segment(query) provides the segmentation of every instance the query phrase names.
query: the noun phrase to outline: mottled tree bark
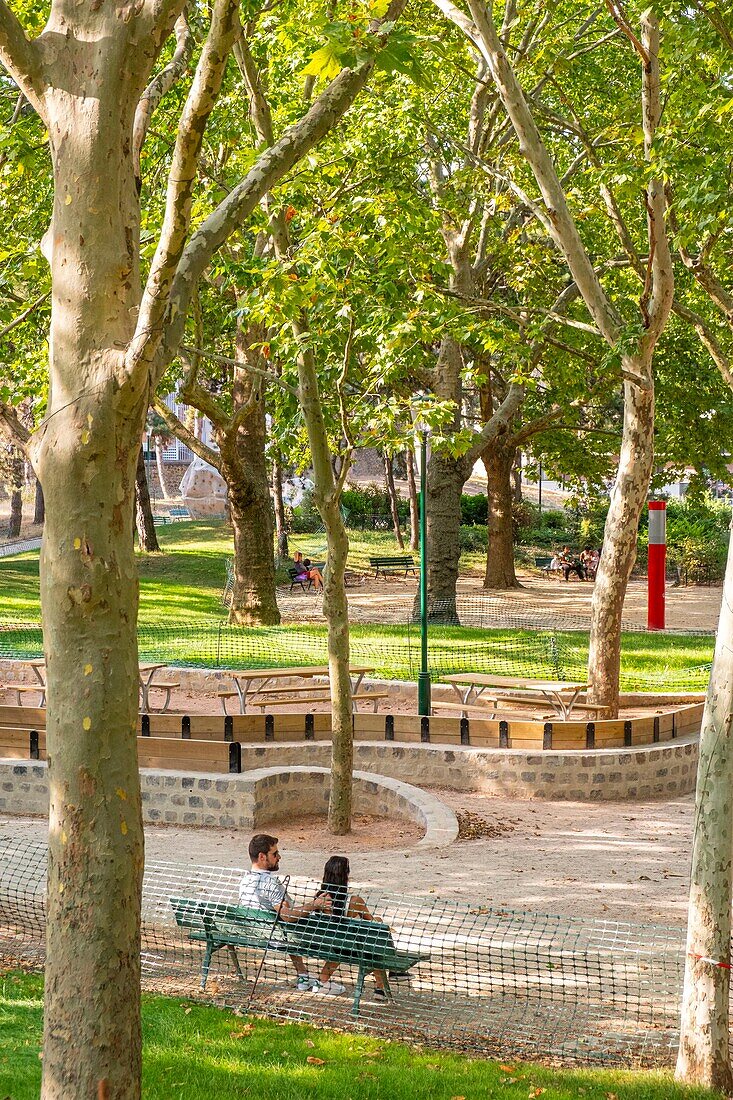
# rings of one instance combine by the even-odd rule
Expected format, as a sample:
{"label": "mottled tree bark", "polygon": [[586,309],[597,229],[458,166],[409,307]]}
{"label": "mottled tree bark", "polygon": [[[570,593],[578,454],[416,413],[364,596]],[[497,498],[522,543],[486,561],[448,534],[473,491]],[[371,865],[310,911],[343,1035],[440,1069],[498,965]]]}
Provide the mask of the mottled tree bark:
{"label": "mottled tree bark", "polygon": [[512,446],[506,447],[502,445],[503,437],[499,437],[481,453],[487,476],[488,514],[487,519],[487,557],[483,588],[503,590],[522,587],[517,579],[514,564],[514,543],[512,509],[513,496],[512,479],[516,453],[516,448]]}
{"label": "mottled tree bark", "polygon": [[34,508],[34,516],[33,521],[34,525],[40,525],[44,523],[45,515],[45,505],[42,487],[40,481],[36,479],[35,487]]}
{"label": "mottled tree bark", "polygon": [[273,522],[264,452],[265,414],[261,398],[253,406],[235,436],[226,438],[219,436],[220,454],[220,471],[227,484],[227,496],[234,537],[234,586],[229,618],[230,622],[246,625],[264,624],[271,625],[280,623],[280,613],[277,605],[273,548]]}
{"label": "mottled tree bark", "polygon": [[729,1040],[732,862],[733,739],[730,732],[733,721],[733,541],[731,537],[714,657],[701,730],[695,809],[685,975],[676,1079],[717,1090],[726,1095],[733,1093]]}
{"label": "mottled tree bark", "polygon": [[23,507],[22,496],[24,461],[22,452],[15,447],[8,464],[9,470],[8,488],[10,492],[10,510],[7,534],[8,539],[18,538],[21,532]]}
{"label": "mottled tree bark", "polygon": [[164,447],[163,442],[160,436],[156,435],[154,439],[154,448],[156,463],[157,474],[160,486],[161,495],[163,500],[170,500],[170,495],[166,486],[165,473],[165,468],[163,454]]}
{"label": "mottled tree bark", "polygon": [[[47,742],[50,809],[42,1100],[105,1096],[133,1100],[140,1096],[140,906],[143,863],[143,838],[136,740],[138,587],[133,546],[135,471],[148,403],[147,385],[130,382],[125,372],[125,351],[133,333],[140,291],[138,261],[139,212],[130,145],[134,108],[155,50],[154,41],[131,44],[115,9],[98,9],[78,34],[69,34],[60,10],[52,9],[50,50],[63,40],[63,81],[46,96],[49,139],[56,180],[50,251],[53,290],[50,350],[50,401],[44,429],[34,437],[31,452],[48,506],[41,557],[41,594],[48,689]],[[106,51],[89,50],[94,39],[110,44]]]}
{"label": "mottled tree bark", "polygon": [[390,505],[394,533],[400,549],[404,550],[404,542],[401,529],[393,468],[392,461],[392,457],[385,452],[383,455],[385,474],[385,483]]}
{"label": "mottled tree bark", "polygon": [[428,615],[431,622],[457,621],[456,592],[459,569],[460,545],[461,495],[467,476],[465,459],[455,458],[447,453],[433,451],[428,466],[427,489],[427,515]]}
{"label": "mottled tree bark", "polygon": [[410,532],[409,541],[411,550],[416,552],[419,548],[419,514],[418,495],[415,474],[415,468],[414,453],[411,447],[408,447],[405,452],[410,513]]}
{"label": "mottled tree bark", "polygon": [[138,454],[136,471],[135,512],[135,522],[140,550],[144,552],[156,552],[160,551],[151,505],[146,472],[143,447],[141,447]]}
{"label": "mottled tree bark", "polygon": [[603,707],[608,717],[617,717],[620,676],[621,618],[627,586],[636,557],[639,519],[647,494],[653,463],[654,390],[651,378],[645,389],[628,382],[624,388],[624,411],[622,441],[617,472],[605,526],[601,558],[593,590],[588,670],[590,684],[589,701]]}
{"label": "mottled tree bark", "polygon": [[289,557],[289,550],[285,508],[282,489],[282,467],[279,454],[276,450],[272,468],[272,488],[274,507],[276,544],[278,558],[282,561]]}

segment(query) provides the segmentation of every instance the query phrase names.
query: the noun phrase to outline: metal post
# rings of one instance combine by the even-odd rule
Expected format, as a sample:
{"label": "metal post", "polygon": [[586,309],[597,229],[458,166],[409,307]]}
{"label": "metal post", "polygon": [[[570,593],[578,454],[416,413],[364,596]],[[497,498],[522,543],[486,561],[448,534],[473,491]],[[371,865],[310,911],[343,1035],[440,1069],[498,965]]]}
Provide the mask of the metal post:
{"label": "metal post", "polygon": [[427,557],[428,552],[427,537],[427,450],[428,432],[423,430],[421,440],[421,454],[420,511],[420,608],[421,630],[421,670],[418,677],[418,714],[424,716],[431,715],[431,682],[428,667],[428,590]]}
{"label": "metal post", "polygon": [[542,510],[542,465],[540,461],[539,465],[538,496],[538,510],[541,514]]}
{"label": "metal post", "polygon": [[648,548],[648,630],[665,630],[665,585],[666,563],[666,501],[649,501]]}

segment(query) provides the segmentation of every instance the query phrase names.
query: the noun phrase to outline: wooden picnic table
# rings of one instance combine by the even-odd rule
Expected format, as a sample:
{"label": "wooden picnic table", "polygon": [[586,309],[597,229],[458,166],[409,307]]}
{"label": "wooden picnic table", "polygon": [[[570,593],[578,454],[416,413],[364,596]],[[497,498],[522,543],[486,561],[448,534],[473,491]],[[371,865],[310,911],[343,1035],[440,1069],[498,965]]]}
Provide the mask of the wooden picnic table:
{"label": "wooden picnic table", "polygon": [[538,704],[548,703],[559,716],[566,721],[576,703],[580,694],[588,689],[589,684],[580,682],[544,680],[518,677],[509,677],[479,673],[460,673],[440,678],[445,682],[450,683],[463,704],[468,705],[476,701],[491,689],[498,689],[497,693],[490,696],[496,701],[523,701],[534,696]]}
{"label": "wooden picnic table", "polygon": [[[232,679],[237,695],[241,714],[247,713],[247,696],[254,696],[273,685],[287,693],[287,681],[294,679],[312,680],[318,677],[328,677],[330,669],[326,666],[308,666],[244,670],[222,670],[222,675]],[[350,666],[352,694],[356,694],[365,674],[373,671],[373,666]],[[225,715],[226,713],[226,693],[220,694]]]}
{"label": "wooden picnic table", "polygon": [[167,667],[166,663],[143,663],[139,664],[140,709],[143,714],[149,713],[149,694],[151,689],[152,681],[156,672],[163,668]]}
{"label": "wooden picnic table", "polygon": [[34,675],[36,683],[30,685],[15,682],[4,685],[5,689],[14,690],[18,697],[18,705],[21,705],[21,695],[29,692],[38,691],[40,698],[38,707],[46,707],[46,687],[45,658],[36,659],[20,659],[16,663],[30,668]]}

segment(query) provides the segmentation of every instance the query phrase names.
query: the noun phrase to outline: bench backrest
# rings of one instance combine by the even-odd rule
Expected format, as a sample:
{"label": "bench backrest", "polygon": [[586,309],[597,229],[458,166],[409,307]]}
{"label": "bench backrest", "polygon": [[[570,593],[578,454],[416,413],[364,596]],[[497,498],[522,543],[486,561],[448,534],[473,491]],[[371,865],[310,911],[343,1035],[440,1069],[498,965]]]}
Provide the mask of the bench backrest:
{"label": "bench backrest", "polygon": [[396,564],[404,565],[405,564],[414,564],[413,555],[401,555],[399,556],[375,557],[368,558],[372,566]]}
{"label": "bench backrest", "polygon": [[376,967],[403,969],[419,959],[404,952],[397,953],[389,926],[377,920],[368,921],[360,918],[334,917],[327,914],[313,913],[295,922],[276,922],[275,914],[267,911],[196,899],[170,898],[177,925],[193,932],[218,938],[239,937],[287,944],[288,948],[310,957],[337,957],[343,960],[370,964]]}

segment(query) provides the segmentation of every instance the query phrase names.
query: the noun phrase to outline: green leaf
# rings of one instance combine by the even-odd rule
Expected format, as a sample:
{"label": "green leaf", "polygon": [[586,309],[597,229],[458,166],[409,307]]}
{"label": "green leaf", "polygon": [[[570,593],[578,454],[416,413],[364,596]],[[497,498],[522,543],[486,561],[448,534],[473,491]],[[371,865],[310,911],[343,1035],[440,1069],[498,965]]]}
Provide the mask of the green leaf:
{"label": "green leaf", "polygon": [[341,70],[342,66],[332,44],[328,43],[317,51],[302,71],[304,75],[311,75],[317,78],[321,77],[327,80],[333,79]]}

